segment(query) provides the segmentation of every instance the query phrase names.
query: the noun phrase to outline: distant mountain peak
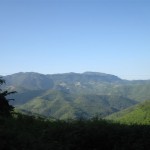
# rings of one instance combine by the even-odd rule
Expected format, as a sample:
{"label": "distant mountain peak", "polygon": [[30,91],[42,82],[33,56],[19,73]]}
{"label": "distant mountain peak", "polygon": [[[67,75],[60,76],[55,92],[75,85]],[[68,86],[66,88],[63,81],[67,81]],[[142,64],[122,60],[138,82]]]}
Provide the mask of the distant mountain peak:
{"label": "distant mountain peak", "polygon": [[82,74],[91,75],[111,75],[109,74],[98,72],[87,71]]}

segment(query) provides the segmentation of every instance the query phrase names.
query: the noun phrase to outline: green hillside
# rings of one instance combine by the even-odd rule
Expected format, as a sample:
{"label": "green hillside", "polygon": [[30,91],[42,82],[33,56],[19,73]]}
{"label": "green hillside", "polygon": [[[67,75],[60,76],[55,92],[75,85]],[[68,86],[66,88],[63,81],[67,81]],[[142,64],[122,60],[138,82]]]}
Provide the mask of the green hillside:
{"label": "green hillside", "polygon": [[54,74],[48,75],[39,74],[39,73],[28,72],[26,73],[18,73],[11,75],[6,76],[2,77],[6,80],[5,90],[12,91],[16,90],[18,92],[12,97],[16,100],[12,104],[18,109],[22,109],[34,113],[39,113],[43,115],[49,116],[53,116],[57,118],[66,118],[71,117],[75,118],[82,117],[89,118],[97,114],[103,117],[112,113],[117,112],[133,105],[137,103],[150,98],[150,80],[144,80],[130,81],[121,79],[116,76],[108,74],[95,72],[75,73]]}
{"label": "green hillside", "polygon": [[150,100],[149,100],[147,101],[146,101],[130,108],[124,110],[120,112],[114,114],[107,117],[105,118],[110,119],[124,123],[131,124],[150,124]]}
{"label": "green hillside", "polygon": [[51,116],[57,118],[65,119],[72,118],[90,118],[96,115],[96,114],[102,116],[102,117],[121,110],[131,106],[137,103],[136,101],[120,96],[114,95],[93,95],[89,94],[83,95],[77,95],[54,90],[48,90],[40,96],[31,99],[25,103],[19,104],[18,102],[17,108],[22,109],[24,109],[31,112],[41,114],[45,116]]}
{"label": "green hillside", "polygon": [[18,91],[31,90],[43,90],[48,89],[53,87],[53,81],[45,75],[37,73],[29,72],[31,73],[25,73],[19,72],[21,73],[18,73],[10,75],[3,77],[7,82],[6,81],[6,86],[11,89],[12,88]]}
{"label": "green hillside", "polygon": [[130,81],[121,79],[116,76],[107,74],[94,72],[76,73],[55,74],[49,75],[45,75],[37,73],[27,72],[29,73],[17,73],[12,75],[4,76],[3,78],[7,81],[6,84],[5,88],[18,91],[20,93],[27,91],[40,90],[63,90],[71,93],[80,94],[92,94],[107,95],[109,94],[114,95],[118,95],[139,101],[144,101],[142,100],[150,99],[150,80],[142,80]]}

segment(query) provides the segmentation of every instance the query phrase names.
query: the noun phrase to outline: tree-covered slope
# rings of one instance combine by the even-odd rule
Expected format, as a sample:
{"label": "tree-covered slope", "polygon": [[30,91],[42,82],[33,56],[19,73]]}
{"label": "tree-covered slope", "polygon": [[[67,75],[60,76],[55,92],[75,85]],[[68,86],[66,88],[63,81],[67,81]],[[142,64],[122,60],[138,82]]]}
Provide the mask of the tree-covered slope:
{"label": "tree-covered slope", "polygon": [[37,73],[31,72],[27,72],[25,73],[22,72],[18,73],[2,77],[6,80],[6,86],[11,89],[12,88],[18,91],[31,90],[45,90],[53,87],[53,81],[45,75]]}
{"label": "tree-covered slope", "polygon": [[116,112],[131,106],[137,103],[136,101],[120,96],[114,95],[93,95],[89,94],[83,95],[78,95],[62,92],[64,91],[48,90],[40,96],[34,98],[23,104],[17,105],[19,109],[24,109],[31,112],[41,114],[46,116],[64,119],[71,118],[88,118],[92,117],[97,114],[98,115],[105,116],[112,113]]}
{"label": "tree-covered slope", "polygon": [[140,81],[131,81],[123,80],[117,77],[117,76],[101,73],[94,72],[76,73],[69,73],[59,74],[45,75],[37,73],[27,72],[29,73],[17,73],[12,75],[4,76],[4,79],[7,81],[6,88],[12,90],[16,90],[19,92],[18,93],[31,90],[31,91],[36,90],[47,90],[51,89],[56,90],[63,90],[71,93],[82,94],[92,94],[107,95],[109,94],[114,95],[118,95],[139,101],[144,101],[142,100],[150,99],[150,80]]}
{"label": "tree-covered slope", "polygon": [[150,124],[150,100],[148,100],[146,101],[141,103],[137,105],[130,108],[124,110],[120,112],[118,112],[107,117],[107,119],[110,119],[118,121],[123,123],[132,124],[134,123],[139,124]]}
{"label": "tree-covered slope", "polygon": [[80,117],[82,116],[86,117],[90,117],[96,114],[100,114],[103,116],[116,112],[131,106],[135,104],[135,101],[139,102],[150,98],[150,80],[140,81],[131,81],[123,80],[113,75],[102,73],[93,72],[77,73],[69,73],[59,74],[45,75],[37,73],[30,72],[26,73],[17,73],[12,75],[4,76],[5,81],[6,79],[6,84],[4,88],[8,89],[10,91],[16,90],[18,92],[12,97],[16,100],[12,104],[17,108],[25,109],[29,111],[39,113],[48,116],[52,115],[58,118],[76,117]]}

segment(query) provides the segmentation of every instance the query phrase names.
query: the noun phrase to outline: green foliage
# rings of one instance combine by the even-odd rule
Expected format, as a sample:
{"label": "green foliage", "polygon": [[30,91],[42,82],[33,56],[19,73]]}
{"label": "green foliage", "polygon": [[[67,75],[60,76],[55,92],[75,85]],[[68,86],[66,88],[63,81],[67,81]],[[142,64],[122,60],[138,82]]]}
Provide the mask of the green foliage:
{"label": "green foliage", "polygon": [[138,125],[125,125],[104,120],[97,117],[87,120],[80,119],[78,120],[46,120],[42,118],[31,116],[24,115],[20,114],[16,114],[13,118],[0,118],[0,149],[3,150],[46,150],[101,150],[99,149],[106,150],[149,150],[150,144],[150,126]]}
{"label": "green foliage", "polygon": [[[13,100],[12,99],[8,99],[5,97],[11,94],[16,93],[14,92],[2,91],[0,88],[0,116],[5,116],[6,117],[11,116],[11,114],[14,109],[14,107],[13,106],[9,104],[9,100]],[[0,84],[3,85],[1,84],[5,83],[5,79],[4,81],[1,77],[0,79]]]}
{"label": "green foliage", "polygon": [[148,124],[149,126],[150,122],[150,100],[148,101],[146,101],[137,105],[122,111],[107,117],[105,118],[115,120],[123,123],[130,124],[136,123],[137,124],[145,124],[143,125]]}
{"label": "green foliage", "polygon": [[31,109],[33,113],[38,113],[46,116],[50,116],[61,119],[75,118],[79,118],[81,117],[86,118],[90,118],[94,116],[96,114],[101,114],[101,116],[105,116],[112,113],[123,109],[133,105],[137,103],[136,102],[130,99],[121,96],[113,95],[94,95],[90,94],[86,95],[78,95],[69,93],[65,93],[61,91],[52,90],[48,90],[41,96],[39,96],[23,104],[17,106],[19,107],[16,108],[22,109],[26,109],[24,110],[31,111]]}

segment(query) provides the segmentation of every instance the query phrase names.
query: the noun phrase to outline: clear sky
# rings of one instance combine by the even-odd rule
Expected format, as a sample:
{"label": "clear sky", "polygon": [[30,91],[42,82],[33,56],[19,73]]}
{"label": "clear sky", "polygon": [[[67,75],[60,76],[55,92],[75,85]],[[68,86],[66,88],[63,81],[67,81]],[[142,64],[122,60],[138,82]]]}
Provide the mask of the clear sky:
{"label": "clear sky", "polygon": [[5,75],[20,72],[37,72],[47,74],[73,72],[81,73],[87,71],[93,71],[113,74],[125,79],[150,79],[150,0],[0,0],[0,74]]}

